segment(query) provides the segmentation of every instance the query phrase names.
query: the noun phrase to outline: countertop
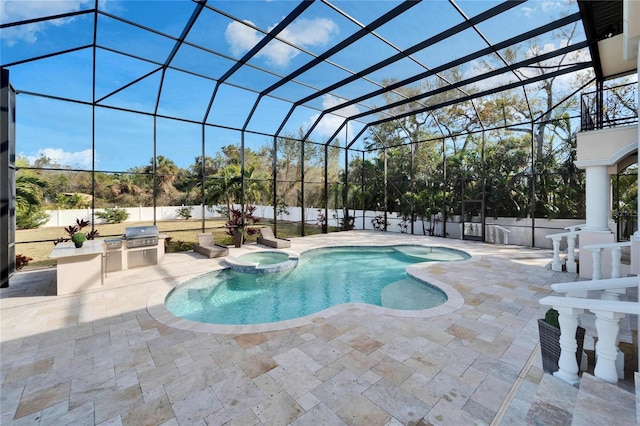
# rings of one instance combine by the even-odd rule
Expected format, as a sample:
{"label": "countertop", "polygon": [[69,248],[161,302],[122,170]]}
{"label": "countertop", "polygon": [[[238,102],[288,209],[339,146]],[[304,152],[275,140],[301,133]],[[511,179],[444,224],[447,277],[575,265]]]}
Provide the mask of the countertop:
{"label": "countertop", "polygon": [[48,257],[54,259],[79,256],[100,254],[103,253],[103,239],[99,239],[97,240],[86,240],[81,248],[76,248],[74,242],[68,242],[58,243]]}

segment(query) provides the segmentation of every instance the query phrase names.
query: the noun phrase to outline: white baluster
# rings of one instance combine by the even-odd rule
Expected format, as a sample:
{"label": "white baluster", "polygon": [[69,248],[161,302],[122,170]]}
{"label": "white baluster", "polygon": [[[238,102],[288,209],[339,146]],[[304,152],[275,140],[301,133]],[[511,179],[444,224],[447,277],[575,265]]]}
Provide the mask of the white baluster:
{"label": "white baluster", "polygon": [[612,265],[612,273],[611,278],[621,278],[621,264],[622,252],[621,247],[617,246],[611,249]]}
{"label": "white baluster", "polygon": [[601,263],[602,255],[603,248],[592,248],[593,266],[592,279],[597,280],[602,279],[601,267]]}
{"label": "white baluster", "polygon": [[612,312],[593,310],[590,310],[596,315],[596,319],[595,323],[598,337],[598,341],[596,345],[596,365],[594,371],[594,376],[611,383],[617,383],[618,379],[618,373],[616,363],[618,356],[618,349],[616,345],[619,328],[619,321],[625,314]]}
{"label": "white baluster", "polygon": [[578,317],[584,310],[568,307],[554,307],[559,313],[559,322],[561,331],[560,340],[560,346],[561,350],[560,357],[558,362],[559,370],[552,375],[568,383],[573,384],[579,383],[580,380],[577,374],[579,370],[578,364],[576,360],[576,352],[578,347],[575,336],[578,325]]}
{"label": "white baluster", "polygon": [[567,272],[576,273],[577,271],[577,265],[575,261],[575,245],[576,235],[572,234],[567,236],[567,253],[566,268]]}
{"label": "white baluster", "polygon": [[560,258],[560,246],[561,238],[563,237],[552,236],[553,251],[552,270],[555,271],[562,271],[562,264]]}
{"label": "white baluster", "polygon": [[[626,288],[620,288],[616,289],[608,289],[604,290],[601,294],[601,300],[610,300],[615,301],[620,300],[620,296],[626,294]],[[616,336],[616,342],[615,344],[617,353],[616,362],[616,368],[617,374],[619,379],[624,379],[624,354],[619,348],[619,340]]]}

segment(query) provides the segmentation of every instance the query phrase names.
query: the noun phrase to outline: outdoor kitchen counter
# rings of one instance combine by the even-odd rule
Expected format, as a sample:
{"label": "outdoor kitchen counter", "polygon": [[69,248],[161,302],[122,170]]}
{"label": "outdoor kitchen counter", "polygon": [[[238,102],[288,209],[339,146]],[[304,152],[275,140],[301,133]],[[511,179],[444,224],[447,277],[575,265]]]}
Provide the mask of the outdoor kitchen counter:
{"label": "outdoor kitchen counter", "polygon": [[48,257],[57,260],[57,295],[61,295],[66,294],[85,291],[100,287],[103,282],[103,239],[98,240],[86,240],[81,248],[75,248],[74,243],[70,242],[58,243]]}
{"label": "outdoor kitchen counter", "polygon": [[[57,295],[73,293],[99,288],[103,285],[105,274],[119,270],[124,270],[136,267],[154,265],[161,262],[165,254],[164,243],[167,235],[159,233],[157,245],[127,248],[125,244],[116,249],[107,250],[103,239],[86,240],[81,248],[76,248],[73,242],[58,243],[48,257],[57,260]],[[115,269],[111,269],[111,258],[117,260]]]}

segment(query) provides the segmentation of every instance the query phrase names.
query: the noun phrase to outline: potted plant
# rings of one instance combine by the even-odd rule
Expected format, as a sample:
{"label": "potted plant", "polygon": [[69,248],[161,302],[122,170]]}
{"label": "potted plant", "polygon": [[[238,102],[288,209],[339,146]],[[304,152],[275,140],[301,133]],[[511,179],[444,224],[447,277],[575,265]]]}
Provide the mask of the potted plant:
{"label": "potted plant", "polygon": [[86,234],[85,234],[81,232],[76,232],[78,233],[74,233],[71,237],[71,239],[74,243],[76,248],[78,248],[82,247],[83,243],[87,239]]}
{"label": "potted plant", "polygon": [[256,223],[257,219],[253,214],[257,207],[250,205],[246,205],[244,214],[240,209],[232,208],[229,212],[229,217],[225,225],[227,232],[233,239],[235,248],[241,247],[246,235],[254,235],[258,230],[250,226]]}
{"label": "potted plant", "polygon": [[239,249],[242,245],[244,238],[244,230],[242,225],[238,225],[233,231],[233,236],[234,246]]}
{"label": "potted plant", "polygon": [[[560,336],[560,327],[558,319],[559,314],[557,310],[550,308],[546,313],[544,319],[538,319],[538,323],[540,343],[540,347],[544,371],[551,374],[559,370],[558,363],[561,351],[559,342]],[[585,328],[578,326],[576,332],[576,340],[577,344],[576,359],[578,366],[580,366],[583,349],[585,333]]]}

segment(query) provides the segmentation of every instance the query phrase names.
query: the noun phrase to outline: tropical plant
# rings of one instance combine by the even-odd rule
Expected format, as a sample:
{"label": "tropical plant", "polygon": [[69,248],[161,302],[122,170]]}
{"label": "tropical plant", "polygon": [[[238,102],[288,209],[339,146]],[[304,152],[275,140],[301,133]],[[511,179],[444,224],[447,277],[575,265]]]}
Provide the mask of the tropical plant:
{"label": "tropical plant", "polygon": [[[177,178],[177,176],[180,170],[172,160],[162,155],[158,155],[155,160],[155,183],[154,185],[156,196],[164,200],[170,199],[176,191],[173,185]],[[153,173],[154,169],[154,160],[153,157],[150,161],[150,165],[146,166],[144,171],[147,173]]]}
{"label": "tropical plant", "polygon": [[322,232],[327,232],[327,224],[326,215],[325,215],[323,210],[319,209],[318,208],[317,213],[316,224],[321,228]]}
{"label": "tropical plant", "polygon": [[[57,243],[66,242],[73,238],[72,237],[82,229],[90,225],[90,222],[84,219],[76,218],[75,224],[65,227],[64,229],[67,234],[69,238],[61,237],[53,241],[54,245],[59,244]],[[91,231],[84,234],[87,240],[92,240],[99,236],[99,233],[96,229]]]}
{"label": "tropical plant", "polygon": [[88,197],[90,201],[90,196],[88,196],[77,193],[67,194],[69,193],[58,193],[55,197],[55,204],[58,208],[65,209],[71,209],[82,208],[87,207],[90,203],[85,199]]}
{"label": "tropical plant", "polygon": [[386,230],[386,226],[390,225],[390,222],[386,221],[383,215],[378,215],[371,219],[371,221],[372,225],[375,230],[382,231]]}
{"label": "tropical plant", "polygon": [[[352,216],[349,211],[347,207],[343,207],[343,216],[339,218],[338,217],[338,221],[340,229],[344,231],[353,230],[355,225],[355,216]],[[334,215],[335,218],[338,215]]]}
{"label": "tropical plant", "polygon": [[42,209],[42,192],[48,185],[46,181],[35,175],[25,174],[21,174],[16,177],[16,195],[15,199],[16,215],[16,227],[19,229],[29,229],[36,228],[46,222],[49,217]]}
{"label": "tropical plant", "polygon": [[235,200],[241,198],[242,182],[240,171],[240,166],[237,164],[231,164],[221,169],[216,175],[206,180],[205,187],[205,201],[207,205],[220,204],[221,200],[226,206],[229,212],[232,205]]}
{"label": "tropical plant", "polygon": [[21,254],[17,254],[15,257],[15,266],[16,270],[20,270],[24,267],[28,265],[28,264],[33,258]]}
{"label": "tropical plant", "polygon": [[244,214],[241,209],[231,208],[229,211],[229,217],[225,225],[227,229],[226,233],[232,237],[237,233],[242,233],[244,238],[245,236],[257,234],[258,230],[252,226],[259,220],[254,215],[256,207],[251,205],[247,205],[246,204]]}

